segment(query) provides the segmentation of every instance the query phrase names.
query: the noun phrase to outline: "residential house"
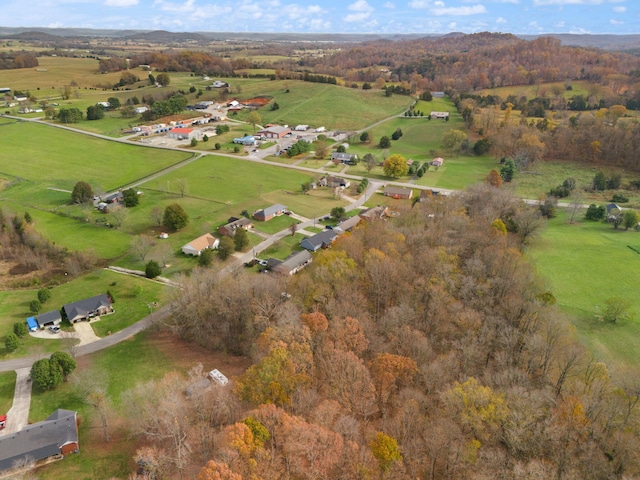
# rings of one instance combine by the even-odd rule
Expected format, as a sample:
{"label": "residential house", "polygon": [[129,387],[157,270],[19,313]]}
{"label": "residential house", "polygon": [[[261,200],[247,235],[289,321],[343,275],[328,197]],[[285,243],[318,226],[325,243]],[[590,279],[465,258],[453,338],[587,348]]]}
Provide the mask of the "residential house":
{"label": "residential house", "polygon": [[312,262],[312,257],[308,250],[303,250],[301,251],[292,253],[283,261],[271,258],[267,260],[267,264],[274,272],[286,275],[292,275],[296,273]]}
{"label": "residential house", "polygon": [[340,163],[349,165],[354,164],[357,160],[357,155],[344,152],[332,152],[331,161],[335,164],[340,164]]}
{"label": "residential house", "polygon": [[150,109],[146,106],[139,106],[134,109],[134,113],[136,114],[140,114],[144,113]]}
{"label": "residential house", "polygon": [[385,186],[383,194],[386,196],[391,197],[395,199],[408,199],[412,198],[413,192],[411,188],[395,186],[387,184]]}
{"label": "residential house", "polygon": [[389,212],[388,207],[382,205],[367,209],[363,211],[358,216],[363,220],[371,222],[371,221],[380,220],[390,216]]}
{"label": "residential house", "polygon": [[306,238],[301,241],[300,245],[307,250],[314,252],[322,248],[328,248],[332,243],[338,234],[332,230],[325,230],[310,237]]}
{"label": "residential house", "polygon": [[435,98],[444,98],[445,96],[445,92],[439,91],[433,91],[435,92],[431,92],[432,97]]}
{"label": "residential house", "polygon": [[218,239],[209,233],[207,233],[193,240],[181,248],[182,252],[188,255],[200,256],[202,252],[206,249],[214,249],[218,248],[219,244],[219,239]]}
{"label": "residential house", "polygon": [[174,128],[168,132],[168,137],[172,139],[179,140],[188,140],[190,141],[194,139],[201,140],[202,136],[202,132],[198,129],[186,128]]}
{"label": "residential house", "polygon": [[288,212],[288,208],[281,204],[275,204],[271,206],[253,213],[253,218],[259,221],[268,221],[274,217],[279,216]]}
{"label": "residential house", "polygon": [[242,228],[246,230],[250,230],[253,226],[252,222],[249,218],[243,217],[239,219],[234,217],[229,219],[228,223],[218,228],[218,233],[225,236],[232,237],[234,236],[237,229]]}
{"label": "residential house", "polygon": [[96,296],[64,305],[63,310],[67,319],[72,323],[79,321],[86,320],[101,315],[105,315],[114,311],[111,300],[107,294],[101,294]]}
{"label": "residential house", "polygon": [[444,163],[444,159],[443,159],[439,157],[438,158],[434,158],[430,163],[431,166],[437,167],[441,167]]}
{"label": "residential house", "polygon": [[77,412],[68,410],[58,409],[49,416],[46,420],[28,425],[18,432],[8,436],[0,436],[0,471],[10,470],[21,464],[28,462],[38,462],[53,457],[65,456],[79,451],[79,444]]}
{"label": "residential house", "polygon": [[199,110],[206,109],[214,105],[214,102],[212,101],[200,101],[194,105],[194,108]]}
{"label": "residential house", "polygon": [[220,88],[229,87],[230,85],[226,82],[218,80],[217,80],[213,82],[210,87],[215,88]]}
{"label": "residential house", "polygon": [[345,220],[333,228],[334,232],[341,234],[345,233],[352,230],[361,220],[360,216],[356,215]]}
{"label": "residential house", "polygon": [[327,176],[321,178],[318,182],[318,186],[325,186],[331,188],[348,188],[350,185],[350,181],[346,179],[340,177],[334,176]]}
{"label": "residential house", "polygon": [[291,129],[287,127],[283,126],[275,125],[277,126],[271,126],[257,132],[257,134],[268,139],[280,139],[291,133]]}
{"label": "residential house", "polygon": [[449,112],[443,112],[431,111],[430,114],[430,118],[433,119],[445,119],[445,120],[449,118]]}
{"label": "residential house", "polygon": [[51,325],[59,325],[63,319],[59,310],[51,310],[53,311],[46,312],[35,316],[35,320],[40,328],[44,328]]}

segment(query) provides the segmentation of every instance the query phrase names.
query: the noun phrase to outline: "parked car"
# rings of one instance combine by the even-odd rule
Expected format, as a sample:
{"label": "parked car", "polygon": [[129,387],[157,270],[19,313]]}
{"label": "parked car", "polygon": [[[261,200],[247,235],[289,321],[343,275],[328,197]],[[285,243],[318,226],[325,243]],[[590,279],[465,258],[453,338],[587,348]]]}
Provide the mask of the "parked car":
{"label": "parked car", "polygon": [[60,327],[56,325],[53,325],[48,327],[49,331],[50,331],[55,334],[59,333],[60,331]]}

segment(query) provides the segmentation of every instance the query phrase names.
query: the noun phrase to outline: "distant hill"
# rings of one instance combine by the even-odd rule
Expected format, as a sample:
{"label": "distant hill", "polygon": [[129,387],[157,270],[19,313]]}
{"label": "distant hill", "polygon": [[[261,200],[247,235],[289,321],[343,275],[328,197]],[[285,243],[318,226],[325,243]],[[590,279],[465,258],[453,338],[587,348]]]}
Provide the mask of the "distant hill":
{"label": "distant hill", "polygon": [[[452,38],[464,36],[462,32],[453,32],[446,34],[415,33],[411,34],[392,33],[388,34],[354,34],[340,33],[334,34],[296,33],[232,32],[171,32],[167,31],[98,29],[78,28],[12,27],[0,27],[0,38],[4,38],[29,41],[47,41],[52,42],[64,39],[83,37],[108,38],[121,38],[131,40],[158,43],[204,42],[216,40],[225,40],[277,42],[357,43],[379,40],[401,41],[423,38]],[[574,46],[617,51],[630,51],[636,54],[640,47],[640,34],[626,35],[616,35],[606,34],[600,35],[553,33],[541,35],[513,35],[529,41],[542,36],[552,37],[561,41],[564,46]]]}

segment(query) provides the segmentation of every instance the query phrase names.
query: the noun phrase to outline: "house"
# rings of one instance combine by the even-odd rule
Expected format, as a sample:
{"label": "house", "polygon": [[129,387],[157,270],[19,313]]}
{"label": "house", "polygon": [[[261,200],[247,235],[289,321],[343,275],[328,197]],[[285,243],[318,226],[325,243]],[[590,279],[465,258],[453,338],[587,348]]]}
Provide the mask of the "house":
{"label": "house", "polygon": [[445,120],[449,118],[449,112],[443,112],[431,111],[430,114],[430,118],[434,119],[445,119]]}
{"label": "house", "polygon": [[432,97],[435,98],[444,98],[445,96],[445,92],[437,91],[433,91],[435,92],[431,92]]}
{"label": "house", "polygon": [[384,196],[391,197],[395,199],[408,199],[412,198],[413,192],[411,188],[402,187],[390,185],[386,184],[383,192]]}
{"label": "house", "polygon": [[440,167],[444,164],[444,160],[442,158],[438,157],[439,158],[434,158],[430,163],[430,165],[436,167]]}
{"label": "house", "polygon": [[134,109],[135,114],[140,114],[144,113],[150,109],[146,106],[139,106]]}
{"label": "house", "polygon": [[28,425],[18,432],[8,436],[0,436],[0,472],[12,469],[17,465],[23,464],[27,461],[37,462],[53,457],[65,456],[79,451],[77,412],[68,410],[58,409],[45,420],[40,422]]}
{"label": "house", "polygon": [[301,241],[300,245],[307,250],[314,252],[321,248],[325,248],[329,247],[338,234],[332,230],[325,230],[310,237],[306,238]]}
{"label": "house", "polygon": [[118,203],[123,201],[123,192],[119,190],[119,191],[110,194],[103,198],[103,202],[104,202],[108,204]]}
{"label": "house", "polygon": [[321,178],[318,182],[318,186],[325,186],[331,188],[348,188],[350,185],[350,181],[340,177],[334,176],[327,176]]}
{"label": "house", "polygon": [[276,125],[277,126],[271,126],[264,129],[258,132],[257,135],[265,137],[268,139],[280,139],[291,133],[291,129],[289,127]]}
{"label": "house", "polygon": [[292,253],[283,261],[271,258],[267,260],[268,265],[272,271],[285,275],[292,275],[298,272],[312,262],[312,257],[308,250],[303,250],[301,251]]}
{"label": "house", "polygon": [[219,240],[208,232],[185,245],[181,247],[182,252],[188,255],[200,256],[202,252],[206,249],[214,249],[218,248],[219,244]]}
{"label": "house", "polygon": [[354,164],[357,159],[357,155],[343,152],[332,152],[331,161],[336,164],[340,164],[340,163],[349,165]]}
{"label": "house", "polygon": [[194,105],[195,110],[196,109],[200,109],[198,110],[206,109],[209,107],[214,105],[214,102],[212,101],[201,101]]}
{"label": "house", "polygon": [[607,216],[608,215],[616,215],[622,212],[622,208],[615,203],[611,203],[606,205]]}
{"label": "house", "polygon": [[51,310],[53,311],[46,312],[35,316],[35,320],[40,328],[44,328],[51,325],[59,325],[63,319],[59,310]]}
{"label": "house", "polygon": [[218,80],[216,80],[210,86],[210,87],[215,88],[220,88],[229,87],[230,85],[226,82]]}
{"label": "house", "polygon": [[235,235],[237,228],[242,228],[246,230],[250,230],[253,226],[252,222],[249,218],[243,217],[239,219],[233,217],[232,216],[233,220],[229,219],[230,221],[226,224],[218,228],[218,233],[225,236],[232,237]]}
{"label": "house", "polygon": [[83,320],[87,320],[96,316],[103,315],[114,312],[111,300],[107,294],[101,294],[96,296],[64,305],[63,310],[67,319],[72,323]]}
{"label": "house", "polygon": [[385,206],[376,206],[363,211],[358,215],[362,220],[369,221],[373,221],[383,219],[386,217],[390,216],[388,208]]}
{"label": "house", "polygon": [[256,140],[254,136],[252,135],[247,135],[243,137],[238,137],[233,139],[233,143],[238,144],[240,144],[246,146],[251,146],[256,144]]}
{"label": "house", "polygon": [[202,137],[202,133],[199,129],[183,128],[175,128],[168,132],[168,137],[172,139],[179,140],[191,140],[195,139],[200,141]]}
{"label": "house", "polygon": [[361,220],[361,217],[356,215],[345,220],[333,228],[333,231],[339,234],[342,234],[352,230]]}
{"label": "house", "polygon": [[275,216],[279,216],[288,212],[288,208],[286,206],[279,204],[275,204],[259,211],[254,212],[253,218],[259,221],[267,221],[275,217]]}
{"label": "house", "polygon": [[236,100],[231,100],[233,101],[228,102],[227,106],[230,107],[240,107],[240,103]]}
{"label": "house", "polygon": [[110,102],[104,101],[100,102],[97,102],[96,104],[97,106],[101,106],[106,109],[108,109],[110,106]]}

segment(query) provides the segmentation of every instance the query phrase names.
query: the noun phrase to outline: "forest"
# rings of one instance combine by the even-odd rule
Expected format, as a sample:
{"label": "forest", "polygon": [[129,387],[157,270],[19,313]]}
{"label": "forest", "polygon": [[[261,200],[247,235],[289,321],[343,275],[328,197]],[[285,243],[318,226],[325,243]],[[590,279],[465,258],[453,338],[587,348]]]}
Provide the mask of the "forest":
{"label": "forest", "polygon": [[[552,479],[622,479],[639,475],[639,383],[634,378],[615,379],[605,365],[594,360],[577,341],[570,326],[554,306],[555,300],[523,258],[522,250],[540,222],[537,213],[507,191],[481,184],[450,198],[435,197],[384,220],[367,223],[341,238],[329,249],[317,253],[311,266],[296,276],[247,275],[239,271],[225,277],[206,269],[194,271],[174,299],[172,321],[160,326],[207,348],[250,357],[253,366],[229,385],[186,397],[185,388],[202,376],[202,365],[194,367],[190,379],[171,372],[160,380],[143,383],[127,393],[124,400],[130,407],[130,433],[147,440],[135,453],[136,467],[150,478],[247,479]],[[515,226],[515,233],[507,233],[507,224]]]}

